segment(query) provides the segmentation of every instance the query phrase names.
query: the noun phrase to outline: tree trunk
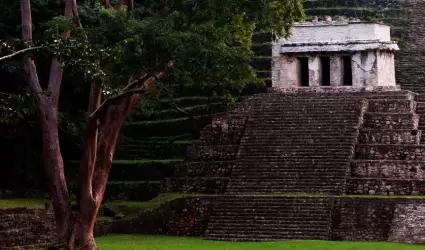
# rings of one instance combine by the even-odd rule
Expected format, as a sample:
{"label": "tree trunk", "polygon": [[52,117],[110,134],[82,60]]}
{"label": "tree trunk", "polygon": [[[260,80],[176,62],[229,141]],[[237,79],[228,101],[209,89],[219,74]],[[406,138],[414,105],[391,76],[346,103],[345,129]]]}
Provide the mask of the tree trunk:
{"label": "tree trunk", "polygon": [[[88,120],[84,139],[85,143],[83,155],[80,165],[80,182],[79,215],[75,227],[79,245],[78,249],[85,250],[96,250],[96,245],[94,239],[94,227],[99,210],[103,200],[105,190],[108,180],[116,145],[120,130],[127,116],[129,111],[134,105],[134,98],[130,97],[123,99],[119,104],[109,106],[106,111],[104,116],[97,120]],[[92,87],[89,111],[91,111],[100,105],[99,100],[99,90],[93,85]]]}
{"label": "tree trunk", "polygon": [[39,101],[40,109],[39,111],[42,136],[42,151],[45,169],[48,180],[50,193],[52,199],[58,235],[61,240],[67,240],[71,233],[74,223],[68,191],[64,173],[64,165],[61,153],[59,141],[58,128],[57,107],[50,98],[44,95],[41,95]]}

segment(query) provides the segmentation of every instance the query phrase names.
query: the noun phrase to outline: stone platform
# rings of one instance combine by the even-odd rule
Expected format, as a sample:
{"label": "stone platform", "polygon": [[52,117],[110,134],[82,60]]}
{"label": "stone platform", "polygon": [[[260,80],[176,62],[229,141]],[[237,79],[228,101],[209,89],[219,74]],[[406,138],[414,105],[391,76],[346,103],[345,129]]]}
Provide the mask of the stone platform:
{"label": "stone platform", "polygon": [[[226,194],[216,200],[205,236],[209,239],[230,240],[324,239],[402,241],[401,235],[414,234],[407,242],[422,242],[420,235],[422,229],[414,230],[404,226],[409,213],[422,214],[423,199],[374,199],[372,195],[400,196],[425,195],[425,179],[423,168],[425,164],[425,146],[421,145],[422,133],[420,128],[422,111],[416,101],[417,94],[387,87],[357,91],[353,88],[323,88],[272,89],[269,93],[256,95],[230,108],[229,114],[216,120],[206,129],[201,140],[190,149],[187,160],[178,171],[178,178],[164,180],[163,191]],[[364,222],[354,218],[370,209],[384,213],[389,209],[392,216],[378,219],[380,224],[369,224],[377,214],[366,217]],[[372,197],[358,200],[344,197],[344,195],[363,195]]]}

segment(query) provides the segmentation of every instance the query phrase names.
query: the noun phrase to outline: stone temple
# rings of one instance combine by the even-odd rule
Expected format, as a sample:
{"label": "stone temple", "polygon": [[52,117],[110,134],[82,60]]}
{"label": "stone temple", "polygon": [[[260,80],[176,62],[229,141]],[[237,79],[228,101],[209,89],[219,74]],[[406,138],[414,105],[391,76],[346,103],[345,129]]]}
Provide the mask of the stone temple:
{"label": "stone temple", "polygon": [[338,21],[327,20],[296,24],[289,39],[280,39],[273,44],[272,70],[272,86],[267,93],[254,95],[230,107],[227,114],[217,117],[202,131],[200,140],[189,148],[186,162],[176,171],[176,177],[163,180],[162,189],[166,192],[198,192],[218,195],[213,197],[193,199],[187,209],[193,212],[197,235],[210,239],[252,241],[296,239],[363,240],[425,243],[425,200],[420,197],[425,194],[425,148],[420,129],[425,118],[425,104],[422,96],[400,88],[395,79],[394,57],[399,48],[397,43],[391,41],[389,26],[377,23]]}
{"label": "stone temple", "polygon": [[396,87],[394,52],[399,50],[398,45],[390,40],[390,26],[374,23],[340,21],[336,22],[329,20],[325,22],[312,22],[296,25],[292,30],[292,35],[288,40],[281,39],[273,45],[272,51],[273,55],[272,68],[272,86],[279,88],[332,86],[332,87],[349,86],[356,88],[371,88],[385,86]]}

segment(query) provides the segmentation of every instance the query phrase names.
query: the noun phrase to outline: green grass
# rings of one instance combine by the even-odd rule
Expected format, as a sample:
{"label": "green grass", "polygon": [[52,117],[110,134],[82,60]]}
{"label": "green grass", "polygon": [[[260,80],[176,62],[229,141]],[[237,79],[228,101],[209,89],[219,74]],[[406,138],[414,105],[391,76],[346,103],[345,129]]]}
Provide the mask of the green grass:
{"label": "green grass", "polygon": [[21,198],[11,198],[9,199],[0,199],[0,208],[19,208],[23,207],[30,208],[44,208],[44,204],[47,202],[50,203],[50,200],[44,199]]}
{"label": "green grass", "polygon": [[321,241],[292,241],[270,242],[238,242],[208,241],[197,238],[158,236],[130,235],[111,235],[113,236],[101,237],[96,240],[100,250],[414,250],[425,249],[420,245],[415,245],[390,243],[370,242],[343,242]]}

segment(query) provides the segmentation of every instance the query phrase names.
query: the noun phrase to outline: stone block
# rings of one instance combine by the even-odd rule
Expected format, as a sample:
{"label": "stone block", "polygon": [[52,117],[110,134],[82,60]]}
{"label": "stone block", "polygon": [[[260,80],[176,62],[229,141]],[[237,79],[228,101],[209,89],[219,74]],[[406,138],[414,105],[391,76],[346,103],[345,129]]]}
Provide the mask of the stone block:
{"label": "stone block", "polygon": [[368,103],[368,111],[371,112],[376,112],[403,113],[411,113],[415,111],[416,109],[416,102],[409,100],[384,99],[382,100],[370,100]]}
{"label": "stone block", "polygon": [[361,144],[356,146],[355,158],[359,159],[374,160],[398,160],[417,161],[421,161],[425,160],[425,145],[408,145],[410,144],[402,145],[386,145],[380,144],[372,145],[374,144],[363,145]]}
{"label": "stone block", "polygon": [[416,144],[420,143],[421,134],[421,130],[390,130],[368,129],[361,129],[359,135],[358,142],[361,144]]}
{"label": "stone block", "polygon": [[413,130],[418,128],[419,118],[418,114],[406,113],[373,113],[369,112],[364,115],[364,121],[363,125],[365,128],[378,129],[408,129]]}
{"label": "stone block", "polygon": [[380,160],[356,160],[351,163],[351,176],[355,178],[389,178],[403,180],[425,180],[425,162],[421,161],[402,161]]}
{"label": "stone block", "polygon": [[366,195],[370,194],[370,191],[373,190],[375,195],[390,195],[390,193],[394,195],[421,195],[425,194],[425,180],[417,180],[413,179],[409,180],[404,179],[368,178],[348,178],[347,183],[346,190],[347,194]]}

